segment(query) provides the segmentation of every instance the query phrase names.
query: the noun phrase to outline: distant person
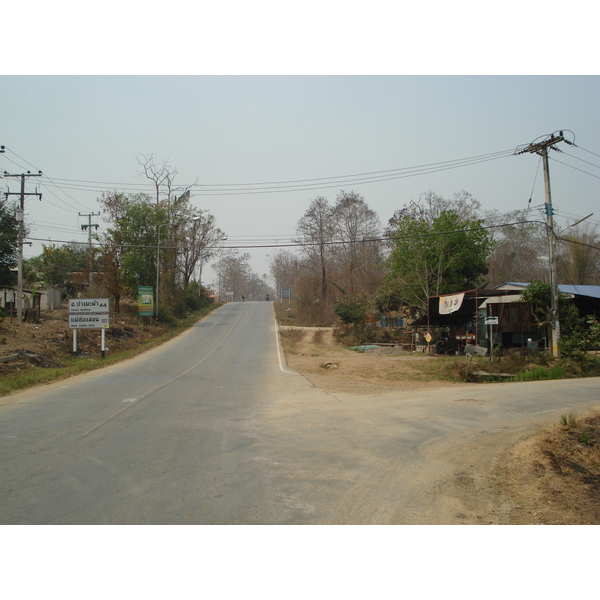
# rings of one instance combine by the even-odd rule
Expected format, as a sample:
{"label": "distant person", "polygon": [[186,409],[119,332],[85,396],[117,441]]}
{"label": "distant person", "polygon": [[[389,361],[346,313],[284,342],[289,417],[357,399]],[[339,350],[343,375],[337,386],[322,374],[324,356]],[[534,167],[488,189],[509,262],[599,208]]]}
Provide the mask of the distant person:
{"label": "distant person", "polygon": [[266,301],[269,301],[269,295],[267,292],[266,297]]}
{"label": "distant person", "polygon": [[242,296],[242,300],[244,303],[245,299],[245,297],[243,294]]}

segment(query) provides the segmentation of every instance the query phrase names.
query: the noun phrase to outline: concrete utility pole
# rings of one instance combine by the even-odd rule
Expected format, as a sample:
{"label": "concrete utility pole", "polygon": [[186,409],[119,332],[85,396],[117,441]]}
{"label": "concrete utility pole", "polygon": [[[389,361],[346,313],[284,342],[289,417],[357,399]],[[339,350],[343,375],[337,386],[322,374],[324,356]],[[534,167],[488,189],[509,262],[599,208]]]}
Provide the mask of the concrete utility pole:
{"label": "concrete utility pole", "polygon": [[554,357],[560,357],[559,343],[560,335],[557,277],[556,273],[555,250],[555,245],[556,235],[554,231],[553,219],[554,211],[552,206],[548,158],[548,148],[555,149],[554,144],[563,141],[570,144],[563,136],[563,131],[560,131],[559,135],[552,134],[541,142],[531,144],[524,149],[516,153],[521,154],[526,152],[539,154],[542,158],[544,170],[545,194],[546,223],[549,245],[549,261],[551,296],[551,350]]}
{"label": "concrete utility pole", "polygon": [[10,174],[5,171],[3,177],[17,177],[21,178],[21,189],[20,193],[13,193],[7,192],[5,196],[14,195],[20,195],[20,208],[17,212],[17,219],[19,222],[19,227],[18,242],[19,246],[18,253],[18,273],[17,296],[17,325],[22,323],[23,295],[23,255],[24,233],[24,211],[25,197],[30,195],[37,196],[41,200],[41,194],[36,192],[34,193],[25,193],[25,179],[28,177],[39,177],[43,175],[40,170],[36,175],[29,172],[21,174]]}
{"label": "concrete utility pole", "polygon": [[80,217],[88,217],[88,224],[82,224],[81,227],[83,231],[88,230],[88,239],[89,267],[89,289],[91,289],[92,283],[92,227],[98,229],[99,225],[97,224],[92,224],[91,220],[93,216],[98,216],[101,214],[100,212],[87,214],[78,213]]}

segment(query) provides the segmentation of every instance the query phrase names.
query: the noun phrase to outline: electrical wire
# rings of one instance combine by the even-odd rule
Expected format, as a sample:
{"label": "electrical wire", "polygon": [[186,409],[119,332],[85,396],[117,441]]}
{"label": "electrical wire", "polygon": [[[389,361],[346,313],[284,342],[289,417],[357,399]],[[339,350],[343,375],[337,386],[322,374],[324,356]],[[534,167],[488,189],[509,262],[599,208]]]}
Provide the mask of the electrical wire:
{"label": "electrical wire", "polygon": [[[535,224],[539,224],[546,225],[545,221],[529,220],[492,225],[480,225],[482,226],[441,232],[431,232],[404,236],[390,235],[359,240],[355,243],[371,243],[395,240],[417,239],[422,238],[431,237],[484,230],[518,225]],[[339,240],[325,242],[306,242],[292,241],[288,243],[283,243],[252,245],[237,244],[233,245],[231,243],[220,245],[219,248],[224,249],[249,249],[272,248],[303,247],[311,247],[323,245],[329,246],[347,244],[347,241]],[[124,248],[157,249],[157,245],[116,244],[117,247]],[[43,240],[29,236],[26,239],[33,241],[49,241],[53,243],[71,243],[71,241],[59,240]],[[105,246],[101,242],[92,243],[93,246],[100,247]],[[174,247],[165,246],[161,244],[161,248],[173,249]]]}
{"label": "electrical wire", "polygon": [[568,164],[562,161],[552,158],[552,161],[561,164],[570,168],[586,174],[590,176],[595,178],[600,179],[600,175],[595,175],[593,174],[578,168]]}
{"label": "electrical wire", "polygon": [[562,154],[569,157],[580,161],[592,166],[596,168],[600,168],[600,165],[595,164],[585,160],[566,152],[562,151],[561,152]]}
{"label": "electrical wire", "polygon": [[[416,166],[346,175],[320,178],[244,183],[195,184],[186,187],[198,195],[236,195],[260,193],[289,192],[305,191],[335,187],[347,185],[373,183],[398,179],[463,167],[508,157],[513,155],[513,151],[506,150],[477,156]],[[147,187],[153,184],[142,184],[99,182],[81,180],[56,179],[62,182],[65,189],[73,190],[101,192],[116,187],[123,190]]]}

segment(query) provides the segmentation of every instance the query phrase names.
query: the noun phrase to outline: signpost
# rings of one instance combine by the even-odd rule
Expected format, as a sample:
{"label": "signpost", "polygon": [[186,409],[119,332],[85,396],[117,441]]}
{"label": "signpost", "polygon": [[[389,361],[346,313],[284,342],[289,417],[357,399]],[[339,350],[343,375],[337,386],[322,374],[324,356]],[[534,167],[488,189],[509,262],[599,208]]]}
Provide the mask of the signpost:
{"label": "signpost", "polygon": [[488,337],[490,346],[489,351],[490,349],[489,359],[491,363],[493,360],[493,347],[494,343],[493,336],[493,325],[499,325],[499,320],[498,316],[485,316],[485,325],[489,326],[488,333]]}
{"label": "signpost", "polygon": [[109,319],[110,301],[106,298],[100,299],[69,299],[69,326],[73,331],[73,353],[75,357],[77,353],[77,329],[101,329],[101,355],[103,359],[105,355],[105,330],[109,328]]}

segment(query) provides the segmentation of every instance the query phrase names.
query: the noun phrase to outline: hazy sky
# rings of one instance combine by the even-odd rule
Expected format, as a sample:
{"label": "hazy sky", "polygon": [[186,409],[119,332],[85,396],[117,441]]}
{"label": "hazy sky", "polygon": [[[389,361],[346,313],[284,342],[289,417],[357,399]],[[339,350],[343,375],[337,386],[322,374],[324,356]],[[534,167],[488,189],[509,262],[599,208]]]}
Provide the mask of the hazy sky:
{"label": "hazy sky", "polygon": [[[33,238],[65,241],[86,239],[79,213],[99,212],[97,199],[102,190],[150,191],[135,157],[149,153],[177,168],[176,184],[187,185],[196,182],[210,191],[194,187],[193,204],[214,214],[219,225],[229,236],[228,244],[252,255],[252,269],[261,274],[268,272],[266,257],[274,249],[240,248],[289,242],[310,200],[322,194],[332,202],[341,189],[359,192],[385,225],[396,209],[430,190],[447,198],[462,190],[470,192],[485,208],[503,211],[526,208],[531,195],[533,207],[544,203],[543,178],[538,155],[507,156],[466,166],[438,165],[445,169],[425,174],[389,173],[398,178],[377,182],[357,182],[348,176],[441,163],[511,150],[561,128],[579,147],[559,146],[566,154],[551,153],[551,186],[559,226],[595,212],[589,223],[599,223],[600,169],[600,78],[595,76],[4,76],[0,78],[0,143],[10,149],[0,157],[0,171],[42,170],[44,178],[31,178],[27,189],[42,191],[42,202],[29,197],[26,210]],[[291,182],[288,190],[248,192],[248,183]],[[214,194],[216,184],[247,184]],[[18,180],[2,180],[5,190],[18,191]],[[39,244],[26,249],[26,255],[40,254]],[[347,175],[344,181],[324,179]]]}
{"label": "hazy sky", "polygon": [[[599,223],[600,161],[600,78],[594,73],[594,19],[586,18],[587,5],[574,1],[572,12],[538,3],[507,2],[501,11],[474,2],[432,3],[399,10],[397,4],[375,0],[365,9],[360,4],[308,0],[300,11],[269,1],[193,5],[173,0],[167,11],[152,2],[108,1],[98,8],[60,0],[51,5],[35,2],[35,18],[29,19],[25,34],[16,26],[19,8],[5,7],[3,38],[4,53],[0,68],[0,143],[9,149],[0,156],[0,172],[42,171],[45,177],[29,179],[28,191],[40,190],[44,198],[26,200],[26,217],[34,239],[56,241],[87,240],[79,213],[99,212],[98,197],[105,190],[150,191],[135,157],[151,154],[177,168],[176,184],[194,186],[192,203],[216,215],[218,226],[229,235],[228,244],[252,255],[251,266],[260,275],[268,271],[268,245],[288,243],[311,200],[322,194],[333,203],[340,190],[359,192],[385,225],[395,210],[430,190],[445,197],[466,189],[487,209],[506,211],[544,204],[543,179],[538,155],[507,156],[508,152],[560,128],[581,147],[560,146],[569,156],[552,153],[551,176],[553,199],[561,227],[594,211],[589,223]],[[556,31],[555,44],[544,43],[543,52],[531,41],[542,32]],[[358,181],[353,175],[385,171],[389,177],[382,181]],[[496,153],[498,158],[457,167],[455,161]],[[18,191],[18,180],[3,179],[0,190]],[[40,241],[25,249],[26,257],[41,253]],[[416,174],[412,168],[431,164],[430,172]]]}

